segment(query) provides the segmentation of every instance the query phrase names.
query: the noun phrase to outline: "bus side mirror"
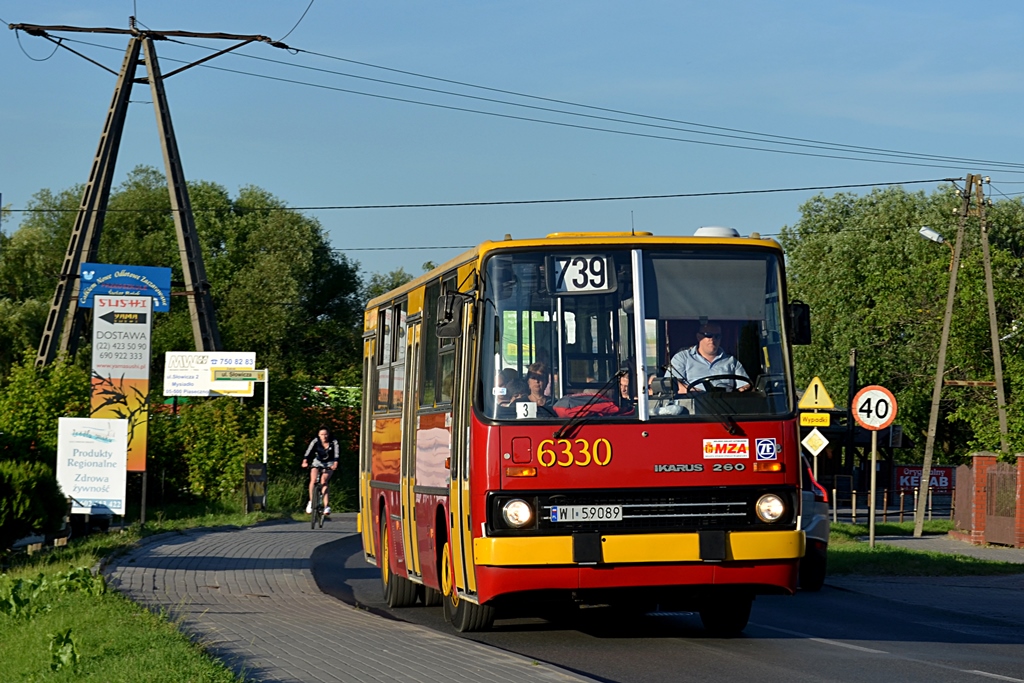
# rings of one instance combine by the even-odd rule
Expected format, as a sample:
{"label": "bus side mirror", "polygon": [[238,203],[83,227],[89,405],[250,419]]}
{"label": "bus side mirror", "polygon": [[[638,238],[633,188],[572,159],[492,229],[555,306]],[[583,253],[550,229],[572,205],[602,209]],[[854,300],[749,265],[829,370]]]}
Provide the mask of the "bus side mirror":
{"label": "bus side mirror", "polygon": [[458,293],[448,293],[438,299],[436,334],[437,338],[450,339],[459,338],[461,334],[461,324],[462,304],[468,297]]}
{"label": "bus side mirror", "polygon": [[807,345],[811,344],[811,336],[810,309],[809,305],[797,300],[790,302],[788,307],[790,334],[790,340],[793,345]]}

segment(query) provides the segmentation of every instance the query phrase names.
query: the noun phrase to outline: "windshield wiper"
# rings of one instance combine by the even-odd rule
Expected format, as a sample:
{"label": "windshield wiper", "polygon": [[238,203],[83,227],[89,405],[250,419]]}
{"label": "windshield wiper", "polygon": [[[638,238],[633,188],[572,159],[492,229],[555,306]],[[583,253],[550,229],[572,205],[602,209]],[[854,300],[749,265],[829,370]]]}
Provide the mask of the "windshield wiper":
{"label": "windshield wiper", "polygon": [[589,408],[600,398],[606,398],[603,393],[609,389],[612,384],[628,373],[628,370],[619,370],[610,377],[591,397],[579,410],[575,416],[568,422],[555,431],[552,438],[559,439],[569,437],[570,439],[576,428],[580,426],[590,418],[594,417],[597,413],[590,413]]}

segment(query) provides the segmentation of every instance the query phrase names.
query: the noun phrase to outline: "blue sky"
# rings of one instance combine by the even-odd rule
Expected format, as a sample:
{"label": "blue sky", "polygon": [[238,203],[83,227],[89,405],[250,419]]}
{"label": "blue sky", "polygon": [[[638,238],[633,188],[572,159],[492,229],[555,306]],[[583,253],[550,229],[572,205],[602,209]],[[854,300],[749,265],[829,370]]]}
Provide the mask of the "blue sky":
{"label": "blue sky", "polygon": [[[721,127],[916,153],[1024,163],[1024,5],[1013,1],[966,6],[961,2],[552,2],[316,2],[285,43],[301,49],[365,63],[554,99]],[[786,155],[624,135],[434,108],[198,67],[167,80],[166,87],[187,178],[219,182],[233,193],[246,184],[259,185],[294,206],[467,202],[666,194],[918,180],[982,172],[992,176],[994,188],[1008,194],[1024,191],[1024,175],[990,164],[958,162],[934,168]],[[338,249],[454,245],[562,231],[635,229],[686,236],[702,225],[729,225],[746,232],[773,233],[798,219],[800,204],[815,192],[783,194],[512,206],[305,212],[320,219]],[[50,42],[8,30],[0,36],[0,191],[4,205],[21,209],[40,188],[62,189],[86,180],[113,88],[115,77],[64,50],[39,63],[53,50]],[[298,21],[309,1],[135,0],[138,19],[150,28],[253,33],[279,39]],[[209,65],[344,89],[566,123],[733,144],[768,145],[485,103],[229,55]],[[8,23],[127,27],[133,1],[0,0],[0,19]],[[418,78],[303,53],[295,55],[264,45],[250,45],[239,52],[299,65],[548,107],[566,107]],[[137,163],[162,167],[148,87],[138,86],[134,95],[117,169],[119,180]],[[416,274],[426,259],[442,262],[458,249],[422,251],[347,251],[369,273],[401,266]],[[126,36],[56,34],[117,49],[72,44],[73,48],[117,70],[127,43]],[[200,48],[161,41],[157,47],[164,70],[209,53]],[[596,115],[625,118],[601,111],[574,109]],[[20,213],[3,229],[13,231]]]}

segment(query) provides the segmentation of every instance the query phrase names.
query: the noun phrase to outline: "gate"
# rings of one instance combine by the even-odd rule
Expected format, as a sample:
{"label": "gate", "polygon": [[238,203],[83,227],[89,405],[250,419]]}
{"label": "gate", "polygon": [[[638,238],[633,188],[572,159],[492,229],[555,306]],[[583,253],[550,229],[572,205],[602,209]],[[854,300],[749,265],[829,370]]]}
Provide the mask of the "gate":
{"label": "gate", "polygon": [[960,465],[956,471],[956,480],[954,510],[955,529],[969,533],[973,530],[972,514],[974,489],[973,470],[969,465]]}
{"label": "gate", "polygon": [[1015,546],[1015,523],[1016,501],[1017,468],[1004,463],[997,463],[987,473],[987,502],[985,536],[985,542]]}

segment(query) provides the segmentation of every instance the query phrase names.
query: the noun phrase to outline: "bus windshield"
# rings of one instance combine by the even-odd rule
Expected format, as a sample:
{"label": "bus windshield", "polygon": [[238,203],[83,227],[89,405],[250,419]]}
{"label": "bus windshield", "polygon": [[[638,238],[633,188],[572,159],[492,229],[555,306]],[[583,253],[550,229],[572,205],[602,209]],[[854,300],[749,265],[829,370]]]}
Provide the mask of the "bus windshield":
{"label": "bus windshield", "polygon": [[568,251],[497,253],[484,264],[482,337],[478,383],[479,410],[492,420],[567,420],[578,416],[614,420],[717,420],[777,418],[792,411],[788,350],[785,343],[778,257],[772,251],[687,248],[614,249],[583,247]]}

